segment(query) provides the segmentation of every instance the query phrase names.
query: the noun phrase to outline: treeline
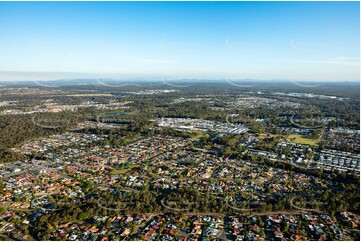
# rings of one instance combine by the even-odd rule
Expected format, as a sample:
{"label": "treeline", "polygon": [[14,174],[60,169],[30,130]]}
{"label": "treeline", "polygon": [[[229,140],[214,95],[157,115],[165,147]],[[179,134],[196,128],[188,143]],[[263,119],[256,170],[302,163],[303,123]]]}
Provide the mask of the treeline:
{"label": "treeline", "polygon": [[78,114],[67,112],[63,112],[59,113],[41,113],[30,115],[0,115],[0,121],[1,125],[0,132],[0,163],[11,162],[24,158],[10,150],[10,148],[14,148],[26,141],[36,138],[48,136],[54,134],[60,134],[75,126],[81,119]]}

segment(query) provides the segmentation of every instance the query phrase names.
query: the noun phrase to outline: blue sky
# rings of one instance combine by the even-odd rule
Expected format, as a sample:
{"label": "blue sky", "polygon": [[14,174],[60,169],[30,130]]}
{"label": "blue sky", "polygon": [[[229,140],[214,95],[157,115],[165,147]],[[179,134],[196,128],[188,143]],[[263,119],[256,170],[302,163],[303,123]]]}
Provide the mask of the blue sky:
{"label": "blue sky", "polygon": [[155,2],[0,2],[0,80],[76,78],[89,76],[127,78],[184,78],[281,80],[285,79],[306,80],[359,80],[360,26],[359,27],[360,9],[359,2]]}

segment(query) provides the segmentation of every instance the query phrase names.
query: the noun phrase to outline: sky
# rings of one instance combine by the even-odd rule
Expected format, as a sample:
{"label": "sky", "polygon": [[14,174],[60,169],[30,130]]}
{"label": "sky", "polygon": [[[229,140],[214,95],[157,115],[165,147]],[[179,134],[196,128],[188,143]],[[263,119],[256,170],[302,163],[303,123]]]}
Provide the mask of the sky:
{"label": "sky", "polygon": [[330,81],[359,81],[360,71],[360,2],[0,2],[0,80],[40,80],[70,78],[121,78],[220,79],[236,79]]}

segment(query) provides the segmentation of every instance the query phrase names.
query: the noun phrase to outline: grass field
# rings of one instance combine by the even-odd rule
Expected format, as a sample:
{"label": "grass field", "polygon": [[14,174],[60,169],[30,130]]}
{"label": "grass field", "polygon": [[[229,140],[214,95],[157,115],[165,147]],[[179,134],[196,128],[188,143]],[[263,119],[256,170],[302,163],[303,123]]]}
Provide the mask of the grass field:
{"label": "grass field", "polygon": [[208,137],[208,134],[207,134],[203,132],[193,132],[195,133],[194,136],[193,135],[190,139],[194,141],[194,140],[198,140],[202,138],[203,137]]}
{"label": "grass field", "polygon": [[122,175],[126,173],[129,173],[132,168],[135,168],[140,166],[138,165],[130,164],[129,163],[128,168],[118,169],[112,169],[110,173],[110,175]]}
{"label": "grass field", "polygon": [[313,139],[305,137],[301,135],[293,134],[292,134],[287,137],[287,139],[288,139],[292,142],[302,144],[313,146],[317,144],[319,142],[319,138]]}

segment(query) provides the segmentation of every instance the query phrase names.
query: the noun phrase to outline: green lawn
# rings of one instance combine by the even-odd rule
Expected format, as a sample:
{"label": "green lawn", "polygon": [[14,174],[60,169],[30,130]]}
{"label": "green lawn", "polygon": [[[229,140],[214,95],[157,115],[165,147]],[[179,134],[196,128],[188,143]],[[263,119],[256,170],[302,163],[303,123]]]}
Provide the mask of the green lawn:
{"label": "green lawn", "polygon": [[198,140],[202,138],[203,137],[208,137],[209,135],[203,132],[194,132],[194,134],[192,134],[192,137],[190,139],[194,141],[194,140]]}
{"label": "green lawn", "polygon": [[313,146],[317,144],[319,142],[319,138],[314,139],[295,134],[292,134],[287,137],[291,142]]}
{"label": "green lawn", "polygon": [[123,168],[115,169],[114,167],[110,173],[110,175],[122,175],[129,172],[134,168],[139,167],[139,165],[133,164],[128,164],[128,168],[125,168],[121,169]]}

